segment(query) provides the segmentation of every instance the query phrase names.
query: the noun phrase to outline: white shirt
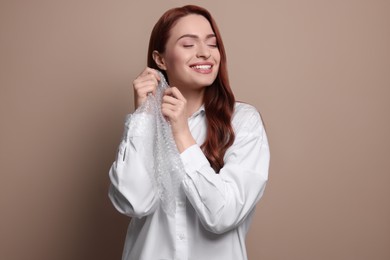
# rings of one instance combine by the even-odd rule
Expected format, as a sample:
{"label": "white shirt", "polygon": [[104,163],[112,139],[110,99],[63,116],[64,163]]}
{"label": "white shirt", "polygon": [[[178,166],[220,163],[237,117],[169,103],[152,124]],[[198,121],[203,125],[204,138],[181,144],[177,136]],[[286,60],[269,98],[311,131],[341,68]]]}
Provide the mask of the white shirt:
{"label": "white shirt", "polygon": [[127,233],[122,260],[242,260],[247,259],[245,244],[245,238],[249,228],[256,204],[262,196],[267,182],[270,154],[265,130],[260,115],[254,107],[243,103],[236,103],[232,124],[236,135],[234,143],[226,152],[224,159],[224,166],[217,175],[214,171],[200,148],[206,136],[206,121],[203,107],[188,119],[190,130],[197,143],[180,154],[185,170],[184,178],[181,187],[181,195],[177,198],[176,213],[174,217],[167,216],[159,204],[160,200],[153,188],[149,175],[142,164],[142,140],[147,137],[148,128],[145,124],[145,135],[126,133],[129,138],[122,140],[117,157],[111,168],[109,173],[111,181],[109,196],[113,204],[118,211],[132,217]]}

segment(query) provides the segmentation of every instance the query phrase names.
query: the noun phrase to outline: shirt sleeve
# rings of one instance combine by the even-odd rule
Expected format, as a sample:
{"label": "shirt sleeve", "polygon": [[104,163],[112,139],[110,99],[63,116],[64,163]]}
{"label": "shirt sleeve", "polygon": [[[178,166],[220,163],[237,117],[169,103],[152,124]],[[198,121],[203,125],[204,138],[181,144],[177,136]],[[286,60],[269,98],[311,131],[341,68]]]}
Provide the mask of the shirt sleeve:
{"label": "shirt sleeve", "polygon": [[261,197],[264,191],[268,177],[269,162],[270,158],[269,147],[265,130],[258,112],[254,108],[237,115],[239,120],[233,121],[236,135],[235,142],[227,151],[224,158],[225,164],[217,175],[198,145],[194,145],[184,151],[181,156],[186,172],[182,185],[188,199],[195,209],[201,221],[205,228],[212,232],[220,234],[230,230],[240,225],[245,218],[250,214]]}
{"label": "shirt sleeve", "polygon": [[[118,149],[116,159],[110,168],[109,175],[111,183],[109,189],[109,198],[117,210],[123,214],[134,217],[141,217],[150,214],[156,210],[158,203],[157,194],[151,178],[150,172],[153,167],[153,161],[146,157],[150,156],[154,137],[150,135],[151,131],[146,131],[146,129],[150,129],[152,122],[151,118],[146,116],[140,120],[133,120],[140,115],[130,115],[126,118],[124,133]],[[142,126],[137,126],[137,131],[131,131],[132,124],[142,122]]]}

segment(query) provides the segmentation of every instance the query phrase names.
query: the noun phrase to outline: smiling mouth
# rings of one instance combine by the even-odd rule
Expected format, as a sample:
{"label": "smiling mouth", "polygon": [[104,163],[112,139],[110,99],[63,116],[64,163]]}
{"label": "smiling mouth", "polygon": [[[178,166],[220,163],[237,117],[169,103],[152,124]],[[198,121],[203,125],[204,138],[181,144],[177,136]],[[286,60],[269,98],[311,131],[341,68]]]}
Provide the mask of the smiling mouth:
{"label": "smiling mouth", "polygon": [[212,72],[212,68],[213,66],[209,64],[204,64],[200,65],[196,65],[190,66],[192,70],[193,70],[198,73],[205,74],[210,74]]}
{"label": "smiling mouth", "polygon": [[209,70],[213,67],[210,65],[193,65],[195,66],[191,66],[191,68],[199,70]]}

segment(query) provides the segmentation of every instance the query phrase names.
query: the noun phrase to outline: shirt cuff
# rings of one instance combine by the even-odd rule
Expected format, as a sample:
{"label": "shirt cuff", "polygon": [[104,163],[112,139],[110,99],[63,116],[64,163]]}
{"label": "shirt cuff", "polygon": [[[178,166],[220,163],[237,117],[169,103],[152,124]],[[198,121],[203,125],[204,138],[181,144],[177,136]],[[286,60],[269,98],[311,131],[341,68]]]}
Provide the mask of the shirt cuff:
{"label": "shirt cuff", "polygon": [[209,162],[200,147],[196,144],[194,144],[181,153],[180,156],[184,166],[185,171],[189,174],[190,174],[197,171],[203,167],[206,166],[210,166]]}

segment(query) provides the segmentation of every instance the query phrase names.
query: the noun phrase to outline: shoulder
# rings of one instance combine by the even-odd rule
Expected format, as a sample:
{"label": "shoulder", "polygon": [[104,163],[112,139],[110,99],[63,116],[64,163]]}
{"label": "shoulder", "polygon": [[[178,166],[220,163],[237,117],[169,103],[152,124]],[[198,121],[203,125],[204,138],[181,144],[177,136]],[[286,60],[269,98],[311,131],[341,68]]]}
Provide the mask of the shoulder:
{"label": "shoulder", "polygon": [[234,110],[234,114],[249,114],[258,113],[258,110],[253,106],[247,103],[240,102],[236,102],[235,105]]}
{"label": "shoulder", "polygon": [[253,106],[249,104],[240,102],[236,102],[233,115],[232,122],[233,127],[237,130],[241,129],[252,130],[256,129],[263,128],[263,125],[261,117],[259,111]]}

